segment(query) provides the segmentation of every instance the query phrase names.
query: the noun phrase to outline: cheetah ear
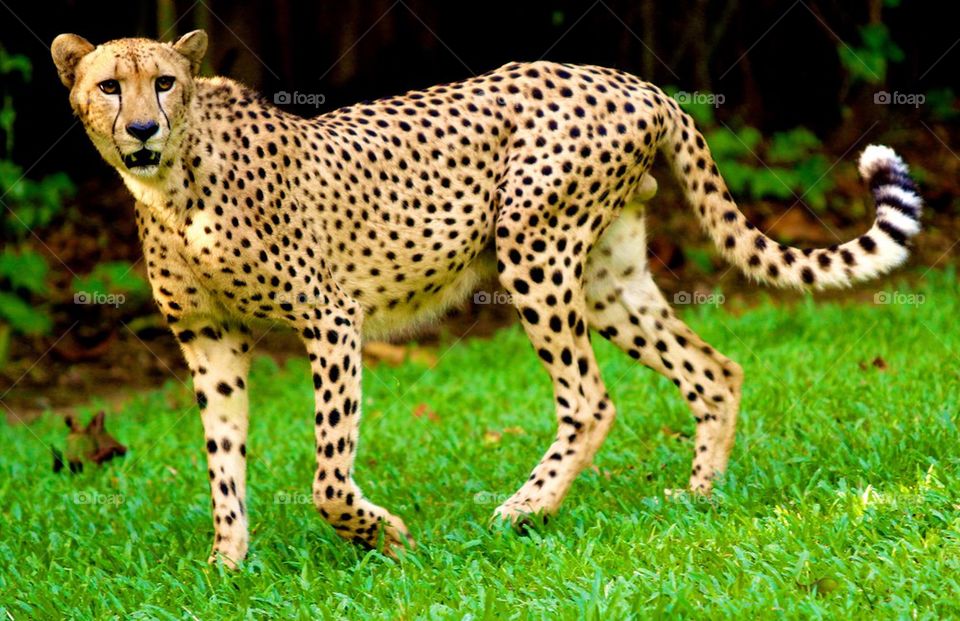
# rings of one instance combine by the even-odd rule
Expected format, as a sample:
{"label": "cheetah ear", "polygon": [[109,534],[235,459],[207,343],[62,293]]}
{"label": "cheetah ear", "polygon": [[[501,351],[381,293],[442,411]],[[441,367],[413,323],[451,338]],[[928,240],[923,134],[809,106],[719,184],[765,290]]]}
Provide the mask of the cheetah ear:
{"label": "cheetah ear", "polygon": [[96,48],[84,38],[74,34],[61,34],[55,38],[51,46],[51,54],[61,80],[67,88],[72,88],[76,78],[76,67],[80,60]]}
{"label": "cheetah ear", "polygon": [[174,49],[190,61],[191,67],[191,72],[195,75],[199,72],[201,64],[207,48],[208,42],[207,34],[202,30],[195,30],[184,35],[173,44]]}

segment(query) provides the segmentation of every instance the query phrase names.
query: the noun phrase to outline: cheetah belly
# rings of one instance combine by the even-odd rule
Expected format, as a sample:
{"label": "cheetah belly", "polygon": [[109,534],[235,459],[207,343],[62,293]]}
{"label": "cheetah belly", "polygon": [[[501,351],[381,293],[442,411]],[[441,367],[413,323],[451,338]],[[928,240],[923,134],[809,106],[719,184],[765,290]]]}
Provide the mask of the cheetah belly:
{"label": "cheetah belly", "polygon": [[496,274],[495,263],[491,252],[489,256],[485,254],[476,258],[439,290],[428,293],[416,292],[410,303],[398,305],[393,308],[384,308],[366,316],[364,320],[363,331],[364,336],[370,338],[381,338],[409,333],[439,318],[444,312],[461,304],[477,287],[484,280]]}
{"label": "cheetah belly", "polygon": [[615,303],[622,297],[640,306],[644,305],[651,296],[656,297],[660,295],[650,276],[646,255],[646,237],[643,205],[636,203],[627,205],[605,231],[589,254],[584,278],[587,301],[596,310],[598,304],[602,306]]}
{"label": "cheetah belly", "polygon": [[[491,224],[477,224],[472,227],[434,227],[434,235],[440,242],[422,239],[411,245],[401,238],[393,242],[387,242],[362,261],[356,261],[351,272],[338,271],[337,278],[342,289],[361,304],[364,310],[363,333],[369,337],[382,337],[407,333],[437,318],[445,311],[461,303],[483,280],[496,275],[496,265],[491,238]],[[454,244],[447,236],[455,230],[458,237]]]}

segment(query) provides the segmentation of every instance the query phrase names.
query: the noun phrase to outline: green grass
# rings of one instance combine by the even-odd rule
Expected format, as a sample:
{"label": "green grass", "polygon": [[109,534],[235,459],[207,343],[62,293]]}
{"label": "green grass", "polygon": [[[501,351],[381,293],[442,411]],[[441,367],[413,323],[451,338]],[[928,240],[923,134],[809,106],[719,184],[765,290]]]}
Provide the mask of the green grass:
{"label": "green grass", "polygon": [[[257,359],[252,375],[249,504],[253,532],[250,558],[238,574],[205,564],[212,535],[201,428],[188,388],[173,381],[160,391],[139,395],[107,426],[132,449],[125,460],[77,476],[53,475],[46,443],[63,441],[62,423],[55,416],[0,430],[0,618],[394,618],[620,618],[628,616],[766,617],[939,617],[960,615],[960,505],[958,416],[960,289],[953,271],[929,274],[917,289],[888,285],[885,289],[924,295],[921,304],[766,303],[743,312],[734,305],[685,311],[685,318],[706,340],[743,364],[747,377],[738,436],[729,471],[710,501],[664,499],[663,489],[683,486],[689,470],[693,422],[675,388],[598,338],[595,346],[620,416],[592,470],[579,477],[559,516],[526,538],[486,524],[499,499],[515,490],[549,444],[554,431],[549,382],[519,329],[504,330],[490,341],[460,342],[445,352],[434,370],[413,364],[376,368],[365,375],[364,422],[356,477],[368,495],[406,519],[421,547],[398,563],[341,541],[308,504],[313,464],[312,392],[305,358],[280,369],[269,359]],[[870,364],[878,356],[887,363],[883,371]],[[499,439],[486,433],[513,428]]]}

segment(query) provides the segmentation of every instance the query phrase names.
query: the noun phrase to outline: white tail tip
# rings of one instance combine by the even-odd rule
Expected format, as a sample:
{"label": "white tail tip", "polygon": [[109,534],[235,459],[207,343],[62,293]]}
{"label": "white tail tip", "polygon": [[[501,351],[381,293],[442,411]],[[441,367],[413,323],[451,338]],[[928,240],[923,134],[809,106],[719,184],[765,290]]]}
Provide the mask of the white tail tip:
{"label": "white tail tip", "polygon": [[897,173],[905,175],[908,173],[908,167],[897,153],[889,147],[882,145],[868,145],[859,158],[859,171],[862,177],[868,181],[880,170],[891,170]]}

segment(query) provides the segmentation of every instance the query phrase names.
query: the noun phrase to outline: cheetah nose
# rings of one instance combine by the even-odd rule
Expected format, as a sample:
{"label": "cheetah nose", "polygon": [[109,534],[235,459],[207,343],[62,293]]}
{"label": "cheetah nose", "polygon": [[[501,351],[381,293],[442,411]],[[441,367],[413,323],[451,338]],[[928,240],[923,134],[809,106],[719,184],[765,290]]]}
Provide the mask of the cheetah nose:
{"label": "cheetah nose", "polygon": [[157,122],[151,120],[149,121],[136,121],[131,123],[126,126],[126,131],[134,137],[144,142],[154,135],[158,131],[159,127]]}

